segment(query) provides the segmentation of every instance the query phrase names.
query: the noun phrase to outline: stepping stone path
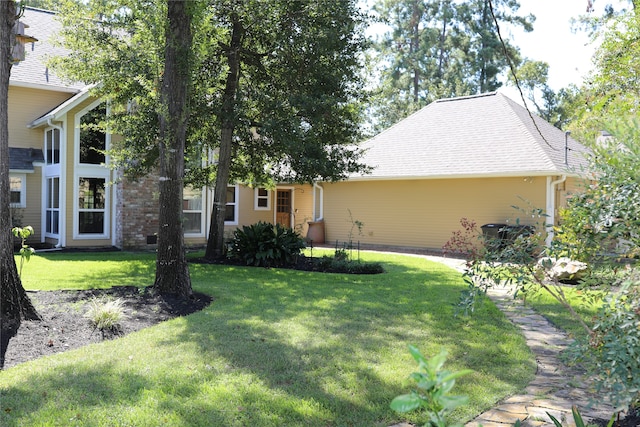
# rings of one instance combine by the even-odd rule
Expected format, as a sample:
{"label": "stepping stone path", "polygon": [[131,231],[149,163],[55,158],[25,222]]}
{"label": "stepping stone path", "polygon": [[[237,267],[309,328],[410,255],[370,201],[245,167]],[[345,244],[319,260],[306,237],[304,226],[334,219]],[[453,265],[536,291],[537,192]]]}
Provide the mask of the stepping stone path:
{"label": "stepping stone path", "polygon": [[563,332],[554,327],[551,323],[530,308],[524,306],[521,301],[513,298],[513,289],[506,287],[497,287],[489,290],[488,295],[507,318],[520,328],[529,347],[536,357],[537,369],[535,378],[525,389],[523,394],[510,397],[499,403],[493,408],[481,414],[464,427],[477,427],[480,423],[484,427],[502,427],[511,426],[519,419],[524,427],[554,427],[547,413],[551,414],[565,426],[575,426],[571,410],[572,405],[576,405],[585,421],[596,418],[609,419],[614,412],[614,408],[601,402],[602,399],[595,394],[591,383],[582,370],[567,367],[560,359],[560,353],[571,343],[571,339]]}
{"label": "stepping stone path", "polygon": [[[521,421],[523,427],[555,427],[547,413],[551,414],[566,427],[575,427],[571,409],[573,405],[577,406],[586,423],[591,419],[609,419],[614,412],[613,408],[601,402],[601,398],[594,394],[591,383],[579,369],[567,367],[560,359],[560,354],[571,342],[570,338],[563,332],[554,327],[549,321],[529,308],[524,306],[521,301],[513,298],[513,289],[508,287],[497,287],[489,290],[488,295],[507,318],[520,328],[526,340],[527,344],[534,354],[537,362],[537,370],[535,378],[524,390],[524,394],[512,396],[499,403],[493,408],[481,414],[464,426],[467,427],[511,427],[517,420]],[[443,263],[460,271],[464,271],[464,262],[456,259],[426,256],[427,259]],[[401,423],[390,427],[414,427],[407,423]]]}

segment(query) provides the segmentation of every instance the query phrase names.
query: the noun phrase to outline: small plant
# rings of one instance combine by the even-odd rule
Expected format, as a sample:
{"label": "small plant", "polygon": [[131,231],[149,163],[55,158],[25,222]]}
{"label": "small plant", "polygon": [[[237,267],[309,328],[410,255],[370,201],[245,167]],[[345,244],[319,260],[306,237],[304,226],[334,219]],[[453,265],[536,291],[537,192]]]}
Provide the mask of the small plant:
{"label": "small plant", "polygon": [[456,378],[471,373],[471,370],[464,370],[456,372],[452,372],[442,369],[448,355],[444,350],[427,360],[416,347],[410,345],[409,350],[414,359],[418,363],[419,371],[411,374],[410,378],[416,383],[415,388],[411,393],[398,396],[391,402],[390,407],[397,412],[404,413],[421,408],[427,412],[429,419],[423,427],[439,427],[456,426],[460,424],[449,424],[446,418],[452,411],[468,402],[468,397],[449,394],[454,385]]}
{"label": "small plant", "polygon": [[478,258],[481,247],[478,243],[480,236],[480,231],[478,230],[477,223],[473,220],[464,217],[459,220],[462,228],[463,229],[454,231],[451,237],[443,246],[443,251],[444,255],[463,256],[469,259],[474,259]]}
{"label": "small plant", "polygon": [[125,318],[123,300],[119,299],[105,301],[95,298],[89,302],[89,308],[85,316],[94,328],[101,331],[102,337],[104,339],[107,332],[114,334],[117,334],[121,332],[120,322]]}
{"label": "small plant", "polygon": [[349,214],[349,222],[351,222],[351,226],[350,230],[348,234],[348,240],[350,244],[352,243],[354,235],[354,230],[358,229],[357,230],[357,235],[362,237],[363,233],[364,224],[363,222],[358,220],[354,220],[352,213],[350,209],[347,209]]}
{"label": "small plant", "polygon": [[24,262],[29,262],[31,255],[35,253],[35,251],[33,248],[26,244],[26,240],[32,235],[34,234],[34,230],[31,226],[27,226],[23,228],[18,227],[14,227],[12,230],[13,235],[21,239],[21,248],[19,252],[21,257],[20,261],[19,272],[20,277],[22,277],[22,270]]}
{"label": "small plant", "polygon": [[266,222],[258,222],[258,223],[235,230],[233,239],[230,245],[228,255],[233,258],[241,260],[248,265],[267,267],[294,265],[305,246],[304,239],[291,228],[286,228],[278,224],[274,225]]}

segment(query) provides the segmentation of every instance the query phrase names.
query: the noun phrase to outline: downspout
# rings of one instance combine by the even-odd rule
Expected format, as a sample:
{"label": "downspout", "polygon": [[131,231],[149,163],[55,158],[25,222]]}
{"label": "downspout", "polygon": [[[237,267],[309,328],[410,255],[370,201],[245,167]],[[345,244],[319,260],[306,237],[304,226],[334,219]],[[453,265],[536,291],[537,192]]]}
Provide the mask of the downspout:
{"label": "downspout", "polygon": [[[58,193],[60,209],[58,221],[59,221],[58,227],[59,237],[55,248],[62,248],[64,241],[65,227],[62,219],[66,217],[64,198],[64,190],[66,183],[63,179],[62,159],[66,156],[66,149],[63,157],[63,145],[66,146],[63,142],[66,138],[63,127],[53,123],[53,120],[50,116],[47,120],[47,125],[60,131],[60,158],[61,160],[60,165],[59,188]],[[46,205],[46,194],[44,200]],[[46,182],[46,178],[44,178]]]}
{"label": "downspout", "polygon": [[552,181],[551,176],[547,177],[546,211],[547,215],[546,228],[547,226],[547,236],[545,240],[545,243],[548,248],[550,246],[554,236],[553,228],[555,224],[556,193],[556,189],[558,185],[566,181],[567,177],[564,173],[559,179]]}
{"label": "downspout", "polygon": [[[324,191],[323,187],[316,182],[314,182],[313,189],[313,205],[312,210],[313,208],[314,221],[318,221],[323,219],[323,211]],[[316,201],[318,200],[316,190],[319,190],[320,194],[319,201],[319,215],[316,215],[318,211],[317,210]]]}

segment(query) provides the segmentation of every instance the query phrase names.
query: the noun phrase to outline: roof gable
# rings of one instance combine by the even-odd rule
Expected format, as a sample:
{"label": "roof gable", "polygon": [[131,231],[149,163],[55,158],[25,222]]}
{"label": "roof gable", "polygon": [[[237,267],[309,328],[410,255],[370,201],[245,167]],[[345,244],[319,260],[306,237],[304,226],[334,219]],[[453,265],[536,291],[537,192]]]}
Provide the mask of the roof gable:
{"label": "roof gable", "polygon": [[33,87],[69,92],[76,92],[86,85],[82,83],[70,83],[64,81],[55,75],[46,65],[46,60],[52,56],[62,56],[68,54],[68,50],[53,45],[51,41],[54,35],[60,31],[61,23],[54,17],[56,13],[26,6],[24,14],[19,20],[27,26],[26,33],[31,36],[35,37],[38,41],[25,44],[25,60],[13,65],[10,78],[10,85]]}
{"label": "roof gable", "polygon": [[[366,152],[363,161],[374,168],[373,173],[361,178],[374,179],[442,178],[453,177],[550,175],[575,172],[587,165],[583,154],[587,149],[564,133],[539,117],[531,114],[524,108],[502,94],[496,92],[474,96],[445,99],[434,102],[362,144]],[[565,139],[567,143],[567,164],[565,164]]]}

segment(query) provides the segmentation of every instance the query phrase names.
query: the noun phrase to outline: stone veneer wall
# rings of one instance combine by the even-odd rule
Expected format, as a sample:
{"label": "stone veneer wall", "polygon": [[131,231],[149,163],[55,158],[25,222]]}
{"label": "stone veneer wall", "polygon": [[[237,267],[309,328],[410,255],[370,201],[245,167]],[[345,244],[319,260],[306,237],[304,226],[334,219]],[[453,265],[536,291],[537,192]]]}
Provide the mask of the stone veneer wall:
{"label": "stone veneer wall", "polygon": [[151,173],[146,176],[135,180],[122,178],[116,188],[118,204],[116,211],[116,233],[118,245],[123,249],[155,249],[156,245],[154,238],[158,231],[158,173]]}

